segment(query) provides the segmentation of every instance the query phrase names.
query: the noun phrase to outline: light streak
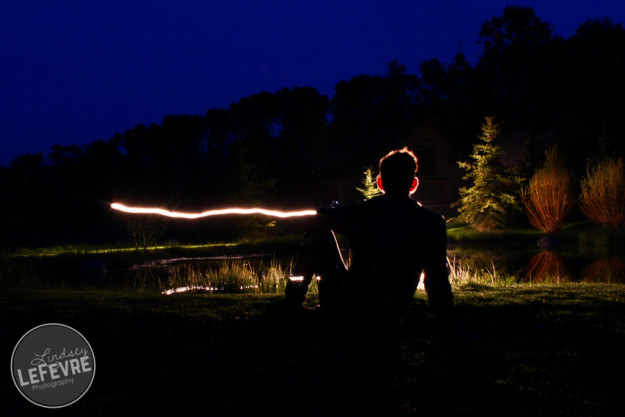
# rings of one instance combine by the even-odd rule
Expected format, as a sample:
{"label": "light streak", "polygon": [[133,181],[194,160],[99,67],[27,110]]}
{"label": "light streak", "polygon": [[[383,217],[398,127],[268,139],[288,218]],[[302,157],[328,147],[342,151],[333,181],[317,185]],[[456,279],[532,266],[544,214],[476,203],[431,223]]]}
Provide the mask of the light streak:
{"label": "light streak", "polygon": [[262,214],[267,216],[283,218],[308,216],[312,216],[317,214],[316,210],[283,211],[275,210],[270,210],[259,208],[231,208],[210,210],[199,213],[179,212],[166,210],[161,208],[135,207],[129,207],[119,203],[112,203],[110,208],[120,211],[133,214],[157,214],[163,216],[174,218],[195,219],[206,217],[233,214],[247,215],[252,214]]}

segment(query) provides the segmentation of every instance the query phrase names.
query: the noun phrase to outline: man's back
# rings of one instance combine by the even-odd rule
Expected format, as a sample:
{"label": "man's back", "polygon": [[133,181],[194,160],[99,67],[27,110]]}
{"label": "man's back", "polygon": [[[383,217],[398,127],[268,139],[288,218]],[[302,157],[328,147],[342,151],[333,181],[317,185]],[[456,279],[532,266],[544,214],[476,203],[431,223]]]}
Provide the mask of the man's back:
{"label": "man's back", "polygon": [[352,261],[350,271],[351,286],[355,297],[383,304],[395,304],[400,310],[404,310],[412,298],[418,283],[421,272],[425,272],[428,281],[432,283],[440,281],[442,286],[448,285],[446,266],[446,236],[444,220],[438,215],[422,207],[407,196],[397,196],[383,195],[355,205],[346,207],[319,211],[323,218],[323,222],[337,232],[348,236],[352,250]]}

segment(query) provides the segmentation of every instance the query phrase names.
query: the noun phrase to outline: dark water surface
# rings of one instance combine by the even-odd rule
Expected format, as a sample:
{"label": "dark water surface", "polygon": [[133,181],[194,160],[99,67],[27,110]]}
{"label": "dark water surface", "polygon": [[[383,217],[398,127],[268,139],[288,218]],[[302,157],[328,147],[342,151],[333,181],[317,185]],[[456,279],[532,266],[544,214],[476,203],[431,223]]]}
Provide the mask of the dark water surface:
{"label": "dark water surface", "polygon": [[512,245],[508,244],[492,245],[478,245],[465,244],[461,245],[450,245],[448,252],[448,258],[453,262],[472,271],[476,271],[504,279],[510,279],[519,282],[547,282],[556,283],[577,282],[600,283],[625,283],[625,253],[621,245],[615,245],[608,247],[568,247],[564,245],[556,250],[542,250],[536,245]]}
{"label": "dark water surface", "polygon": [[[237,293],[282,292],[290,274],[294,274],[297,252],[289,252],[279,255],[262,253],[220,254],[168,257],[161,259],[127,260],[114,257],[81,256],[31,259],[23,259],[23,271],[33,270],[32,274],[38,280],[52,286],[60,285],[70,287],[87,285],[106,288],[164,293],[175,293],[189,290],[198,292]],[[542,282],[553,283],[585,282],[592,283],[625,283],[625,251],[623,242],[609,243],[563,244],[556,250],[542,250],[532,242],[513,244],[450,244],[448,248],[448,259],[451,268],[464,271],[465,275],[485,277],[490,281],[502,280],[507,282],[538,283]],[[343,258],[350,259],[347,249]]]}

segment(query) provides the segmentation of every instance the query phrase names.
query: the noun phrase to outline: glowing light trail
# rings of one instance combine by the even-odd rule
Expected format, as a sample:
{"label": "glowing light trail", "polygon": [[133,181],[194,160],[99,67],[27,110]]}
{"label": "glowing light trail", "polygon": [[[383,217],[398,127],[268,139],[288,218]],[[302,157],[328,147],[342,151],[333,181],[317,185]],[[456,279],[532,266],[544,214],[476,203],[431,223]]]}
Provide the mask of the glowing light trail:
{"label": "glowing light trail", "polygon": [[243,215],[254,214],[262,214],[267,216],[283,218],[309,216],[315,215],[318,213],[314,210],[286,211],[270,210],[259,208],[230,208],[204,211],[200,213],[192,213],[171,211],[159,208],[129,207],[119,203],[113,203],[110,208],[123,212],[135,214],[156,214],[173,218],[196,219],[206,217],[233,214],[239,214]]}

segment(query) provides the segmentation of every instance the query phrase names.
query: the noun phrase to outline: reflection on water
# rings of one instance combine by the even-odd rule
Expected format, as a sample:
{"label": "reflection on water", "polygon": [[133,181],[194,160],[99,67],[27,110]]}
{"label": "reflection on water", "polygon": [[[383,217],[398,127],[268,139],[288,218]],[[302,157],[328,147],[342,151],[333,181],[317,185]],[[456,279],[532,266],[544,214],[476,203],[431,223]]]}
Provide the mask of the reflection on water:
{"label": "reflection on water", "polygon": [[581,274],[582,278],[585,282],[596,282],[619,283],[625,282],[625,263],[622,259],[616,258],[610,259],[600,259],[596,260],[584,268]]}
{"label": "reflection on water", "polygon": [[547,282],[551,283],[570,282],[573,276],[572,270],[565,260],[564,256],[554,251],[543,251],[532,256],[529,261],[528,266],[528,270],[524,278],[524,281],[529,282]]}
{"label": "reflection on water", "polygon": [[456,279],[457,283],[473,279],[479,279],[484,282],[500,281],[504,280],[508,281],[530,283],[556,283],[579,282],[604,283],[625,283],[625,255],[620,250],[597,257],[594,253],[585,256],[578,253],[573,255],[566,251],[541,251],[536,247],[502,246],[496,248],[473,245],[455,246],[450,251],[450,269],[452,281],[459,276],[466,279]]}
{"label": "reflection on water", "polygon": [[[597,254],[590,251],[597,249],[589,246],[589,254],[584,255],[576,250],[542,251],[533,244],[488,246],[472,244],[450,246],[448,255],[451,283],[457,286],[471,282],[491,284],[499,283],[557,283],[580,282],[605,283],[625,283],[625,258],[620,247],[610,253]],[[164,294],[195,293],[283,293],[289,280],[303,280],[302,276],[293,273],[293,259],[276,260],[273,256],[252,255],[243,256],[222,256],[160,259],[130,266],[122,270],[108,270],[104,285]],[[316,292],[316,281],[310,288]]]}
{"label": "reflection on water", "polygon": [[165,267],[178,263],[197,263],[207,261],[226,261],[246,259],[257,258],[261,258],[267,256],[266,254],[251,254],[253,255],[239,256],[233,256],[229,255],[204,257],[183,257],[152,260],[139,264],[135,264],[129,269],[134,270]]}

